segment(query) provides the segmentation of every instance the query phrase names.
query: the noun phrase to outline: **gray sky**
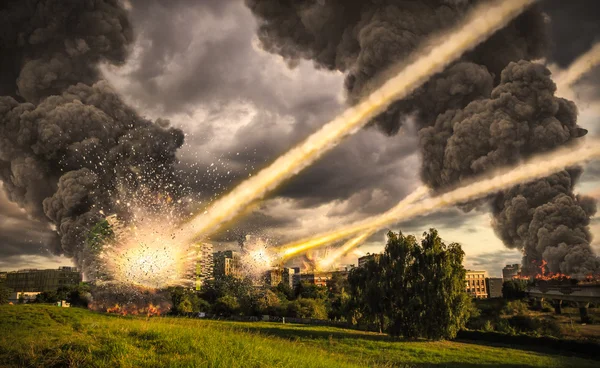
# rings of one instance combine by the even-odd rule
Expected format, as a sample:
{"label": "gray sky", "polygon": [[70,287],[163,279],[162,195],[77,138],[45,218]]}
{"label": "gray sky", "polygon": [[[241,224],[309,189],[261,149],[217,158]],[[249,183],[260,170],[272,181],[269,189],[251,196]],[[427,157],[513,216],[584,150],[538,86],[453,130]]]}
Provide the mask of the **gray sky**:
{"label": "gray sky", "polygon": [[[343,74],[315,69],[309,61],[290,68],[281,57],[261,51],[255,36],[256,21],[240,1],[144,1],[139,0],[130,2],[132,22],[137,38],[128,63],[121,67],[103,66],[103,73],[128,102],[142,114],[152,118],[165,117],[186,133],[186,144],[180,152],[181,169],[188,183],[203,201],[208,201],[221,195],[252,173],[256,172],[321,126],[344,108]],[[345,141],[311,167],[298,175],[263,202],[255,212],[227,231],[217,235],[212,241],[223,246],[232,246],[240,233],[265,236],[273,243],[288,241],[381,213],[394,205],[419,185],[419,159],[415,131],[408,125],[397,136],[387,137],[373,129],[365,129]],[[485,270],[498,277],[504,264],[521,262],[520,252],[506,248],[491,230],[489,214],[483,209],[466,214],[453,208],[392,227],[405,233],[419,234],[435,226],[447,242],[460,242],[466,251],[466,267]],[[70,264],[67,259],[50,255],[43,245],[52,238],[52,231],[46,224],[30,220],[0,192],[0,270]],[[586,31],[586,35],[597,34],[597,12],[576,10],[561,12],[556,1],[548,1],[548,9],[556,18],[553,59],[557,70],[568,65],[576,55],[587,50],[592,40],[576,33]],[[591,74],[563,95],[576,99],[580,107],[580,125],[597,135],[599,113],[597,75]],[[581,192],[597,192],[600,178],[600,165],[593,163],[579,185]],[[359,252],[379,252],[384,246],[385,230],[375,234]],[[595,218],[592,229],[594,234],[600,234],[600,222]],[[352,254],[342,263],[356,263],[357,254]],[[564,28],[574,22],[578,23],[581,29]],[[600,251],[600,243],[596,239],[593,246]]]}

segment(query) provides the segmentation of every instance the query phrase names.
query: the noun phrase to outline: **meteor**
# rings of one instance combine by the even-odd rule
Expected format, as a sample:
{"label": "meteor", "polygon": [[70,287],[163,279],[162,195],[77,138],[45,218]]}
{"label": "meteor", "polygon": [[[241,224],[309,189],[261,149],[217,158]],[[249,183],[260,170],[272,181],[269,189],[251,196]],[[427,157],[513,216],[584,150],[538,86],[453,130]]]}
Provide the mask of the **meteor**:
{"label": "meteor", "polygon": [[556,79],[557,89],[559,90],[565,90],[580,79],[584,75],[595,67],[600,64],[600,43],[597,43],[587,52],[578,58],[570,65],[568,69],[559,74]]}
{"label": "meteor", "polygon": [[538,155],[518,166],[497,171],[492,176],[488,175],[461,187],[432,198],[423,200],[401,211],[397,210],[400,205],[382,215],[352,224],[331,232],[318,235],[303,241],[284,246],[280,250],[281,257],[285,260],[298,254],[327,243],[337,241],[362,232],[370,231],[411,219],[415,217],[425,215],[441,208],[466,202],[508,189],[518,184],[526,183],[549,175],[568,167],[600,157],[600,140],[594,140],[576,149],[569,147],[559,149],[544,155]]}
{"label": "meteor", "polygon": [[411,63],[358,104],[343,113],[310,136],[306,140],[277,159],[272,164],[238,186],[225,196],[218,200],[204,213],[193,218],[180,227],[177,236],[187,243],[192,243],[208,236],[218,230],[223,224],[236,218],[252,203],[262,198],[270,191],[314,162],[325,153],[337,145],[343,138],[356,132],[395,101],[404,98],[467,51],[478,45],[521,13],[536,0],[503,0],[478,6],[473,10],[460,27],[436,40],[435,47],[428,48],[418,53]]}
{"label": "meteor", "polygon": [[[351,250],[364,242],[369,237],[379,230],[378,228],[372,228],[350,240],[341,247],[337,249],[328,257],[320,261],[318,265],[322,269],[326,269],[332,265],[332,264]],[[429,191],[427,187],[421,186],[406,197],[392,209],[387,212],[397,213],[399,215],[410,205],[423,198]],[[286,248],[284,260],[294,255],[303,248],[308,246],[313,247],[323,245],[327,243],[327,237],[311,242],[303,242],[299,243],[295,246],[287,246]],[[318,245],[316,244],[322,242]]]}

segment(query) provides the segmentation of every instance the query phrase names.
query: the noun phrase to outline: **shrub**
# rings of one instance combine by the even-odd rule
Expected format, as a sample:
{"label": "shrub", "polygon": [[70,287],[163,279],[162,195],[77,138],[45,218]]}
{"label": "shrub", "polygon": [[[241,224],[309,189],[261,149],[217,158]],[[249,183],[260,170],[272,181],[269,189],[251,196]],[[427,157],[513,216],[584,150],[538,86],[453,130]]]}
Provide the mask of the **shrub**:
{"label": "shrub", "polygon": [[526,314],[528,310],[528,306],[527,303],[521,300],[516,300],[512,301],[509,301],[506,305],[502,310],[504,314],[515,315],[522,315]]}
{"label": "shrub", "polygon": [[233,296],[228,295],[218,298],[214,306],[215,313],[221,315],[228,316],[239,313],[240,305],[237,298]]}

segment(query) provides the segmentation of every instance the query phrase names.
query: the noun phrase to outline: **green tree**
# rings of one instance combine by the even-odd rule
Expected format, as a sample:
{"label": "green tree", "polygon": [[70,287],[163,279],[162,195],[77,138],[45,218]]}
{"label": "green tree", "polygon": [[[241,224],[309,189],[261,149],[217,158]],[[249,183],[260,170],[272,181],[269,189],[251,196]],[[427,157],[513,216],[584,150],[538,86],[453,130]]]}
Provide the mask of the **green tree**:
{"label": "green tree", "polygon": [[228,316],[236,314],[239,314],[240,308],[240,304],[238,300],[235,296],[229,295],[224,296],[217,299],[214,305],[214,309],[215,313],[219,315]]}
{"label": "green tree", "polygon": [[317,299],[327,299],[327,288],[322,286],[317,285],[306,282],[301,282],[296,285],[294,292],[296,298]]}
{"label": "green tree", "polygon": [[288,304],[288,316],[292,317],[301,318],[323,319],[327,319],[327,313],[325,304],[323,300],[319,299],[300,298],[294,301],[293,301]]}
{"label": "green tree", "polygon": [[394,336],[402,336],[410,338],[423,337],[430,339],[445,339],[454,338],[470,317],[471,301],[464,288],[465,270],[462,264],[464,253],[459,244],[444,244],[435,229],[431,229],[419,244],[414,236],[405,236],[401,233],[388,233],[388,241],[384,252],[378,261],[371,260],[362,267],[352,270],[349,277],[350,304],[354,315],[366,320],[377,321],[381,331],[385,330],[388,319],[387,331]]}
{"label": "green tree", "polygon": [[12,290],[8,288],[2,283],[0,281],[0,305],[9,303],[10,296],[12,292]]}
{"label": "green tree", "polygon": [[522,299],[526,297],[527,295],[526,291],[527,287],[527,281],[519,279],[514,279],[503,282],[502,290],[503,298],[511,300]]}
{"label": "green tree", "polygon": [[349,312],[353,317],[347,316],[348,320],[358,319],[358,323],[364,323],[369,324],[375,322],[379,327],[380,332],[384,331],[386,327],[385,323],[386,307],[387,298],[384,294],[384,278],[383,269],[378,262],[372,259],[362,266],[351,270],[349,274],[348,281],[350,296],[348,304],[349,308]]}

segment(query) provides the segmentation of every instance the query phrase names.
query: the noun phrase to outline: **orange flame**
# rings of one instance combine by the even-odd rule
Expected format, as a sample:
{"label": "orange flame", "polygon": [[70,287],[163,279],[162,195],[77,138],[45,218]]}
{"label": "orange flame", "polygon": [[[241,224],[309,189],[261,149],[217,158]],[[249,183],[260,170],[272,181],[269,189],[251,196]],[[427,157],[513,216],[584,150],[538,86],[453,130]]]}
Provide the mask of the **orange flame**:
{"label": "orange flame", "polygon": [[168,310],[163,310],[160,306],[156,306],[151,303],[143,307],[139,307],[135,305],[126,305],[122,306],[118,304],[116,304],[112,307],[107,308],[106,311],[108,313],[119,314],[124,316],[129,315],[145,315],[148,317],[159,316]]}

